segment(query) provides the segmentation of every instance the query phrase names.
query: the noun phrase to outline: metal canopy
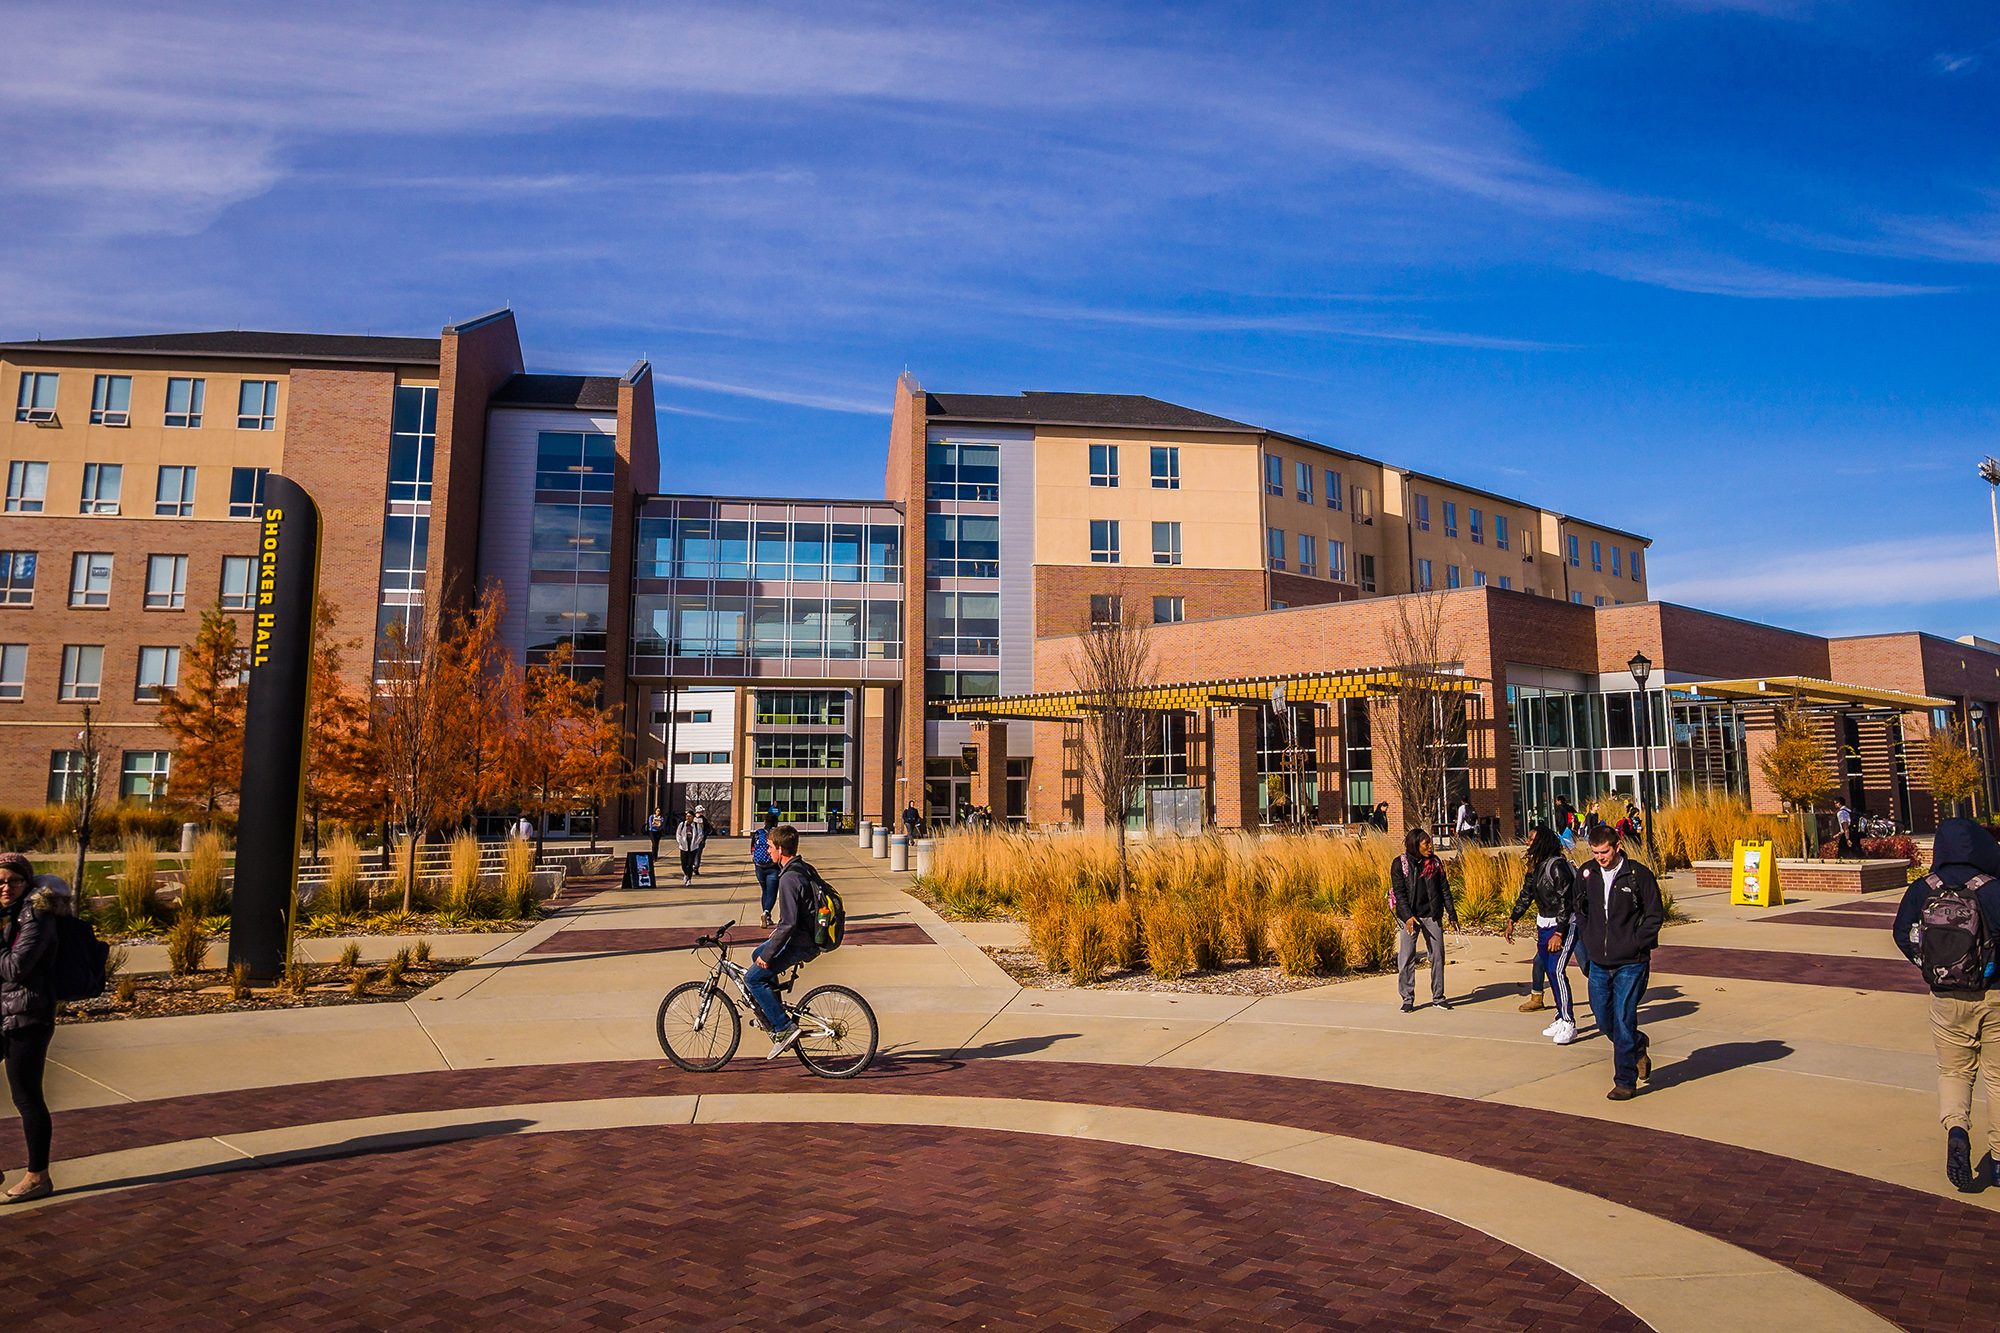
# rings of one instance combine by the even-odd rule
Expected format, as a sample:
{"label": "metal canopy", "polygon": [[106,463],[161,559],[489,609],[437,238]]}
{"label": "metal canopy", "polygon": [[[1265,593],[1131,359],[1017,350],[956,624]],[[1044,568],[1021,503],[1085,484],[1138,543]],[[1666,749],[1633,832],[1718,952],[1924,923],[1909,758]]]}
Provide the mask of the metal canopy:
{"label": "metal canopy", "polygon": [[971,700],[948,706],[953,716],[975,720],[1009,718],[1038,721],[1070,721],[1114,703],[1149,711],[1184,711],[1207,707],[1269,706],[1280,686],[1284,703],[1309,703],[1392,695],[1411,683],[1443,693],[1476,693],[1483,680],[1459,674],[1385,668],[1332,671],[1231,678],[1144,687],[1107,697],[1097,692],[1071,691]]}
{"label": "metal canopy", "polygon": [[1905,712],[1955,706],[1952,700],[1801,676],[1774,676],[1770,677],[1673,683],[1665,687],[1671,691],[1735,701],[1780,704],[1795,700],[1803,704],[1823,708],[1874,708]]}

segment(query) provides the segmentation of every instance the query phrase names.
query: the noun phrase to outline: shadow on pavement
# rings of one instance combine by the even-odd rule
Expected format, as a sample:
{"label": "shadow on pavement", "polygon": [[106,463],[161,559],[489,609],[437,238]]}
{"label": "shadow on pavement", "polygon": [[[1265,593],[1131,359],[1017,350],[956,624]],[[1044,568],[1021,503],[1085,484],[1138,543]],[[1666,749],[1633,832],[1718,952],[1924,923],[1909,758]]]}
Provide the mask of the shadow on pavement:
{"label": "shadow on pavement", "polygon": [[1649,1084],[1653,1088],[1670,1087],[1728,1071],[1781,1060],[1794,1053],[1793,1048],[1783,1041],[1773,1039],[1750,1042],[1734,1042],[1699,1048],[1671,1066],[1656,1071]]}

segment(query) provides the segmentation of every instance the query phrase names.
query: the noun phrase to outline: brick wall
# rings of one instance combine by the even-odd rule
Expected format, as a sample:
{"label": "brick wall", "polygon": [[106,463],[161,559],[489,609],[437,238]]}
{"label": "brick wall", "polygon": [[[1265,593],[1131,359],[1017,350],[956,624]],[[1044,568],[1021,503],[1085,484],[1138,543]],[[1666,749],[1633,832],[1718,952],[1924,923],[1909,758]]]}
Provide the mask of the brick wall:
{"label": "brick wall", "polygon": [[903,686],[898,695],[900,706],[896,735],[899,751],[890,780],[896,810],[912,800],[923,807],[926,747],[925,706],[926,585],[925,568],[925,485],[927,399],[916,379],[906,373],[898,379],[892,415],[884,496],[901,504],[904,514],[904,635]]}
{"label": "brick wall", "polygon": [[[1267,574],[1269,584],[1268,597],[1270,601],[1284,603],[1289,607],[1299,607],[1357,600],[1361,595],[1358,588],[1352,584],[1273,571]],[[1237,609],[1260,609],[1251,607]]]}
{"label": "brick wall", "polygon": [[507,313],[459,330],[447,327],[442,336],[427,583],[466,606],[477,597],[476,577],[488,402],[493,392],[523,366],[513,314]]}
{"label": "brick wall", "polygon": [[[1254,570],[1189,569],[1185,567],[1036,565],[1034,573],[1035,623],[1042,637],[1069,637],[1088,624],[1092,594],[1123,596],[1125,613],[1151,623],[1154,596],[1182,596],[1186,621],[1265,610],[1264,574]],[[1055,685],[1044,684],[1039,650],[1037,654],[1036,690],[1069,687],[1070,681]]]}

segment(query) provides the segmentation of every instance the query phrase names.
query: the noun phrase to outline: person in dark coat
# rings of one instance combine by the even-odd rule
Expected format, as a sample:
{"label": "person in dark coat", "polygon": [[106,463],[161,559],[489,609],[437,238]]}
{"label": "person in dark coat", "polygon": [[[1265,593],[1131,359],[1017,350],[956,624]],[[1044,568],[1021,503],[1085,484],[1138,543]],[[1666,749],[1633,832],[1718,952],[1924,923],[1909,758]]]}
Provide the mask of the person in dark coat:
{"label": "person in dark coat", "polygon": [[1531,975],[1532,993],[1519,1007],[1524,1013],[1544,1009],[1544,983],[1554,989],[1558,1017],[1542,1034],[1565,1046],[1575,1039],[1575,1024],[1567,967],[1576,945],[1576,902],[1574,869],[1562,852],[1560,841],[1548,827],[1538,827],[1528,843],[1523,887],[1511,911],[1505,937],[1511,944],[1516,923],[1532,908],[1536,918],[1536,951]]}
{"label": "person in dark coat", "polygon": [[1391,891],[1397,917],[1402,927],[1398,934],[1398,981],[1403,1013],[1414,1009],[1414,970],[1419,931],[1429,956],[1433,1006],[1447,1011],[1452,1007],[1446,997],[1443,921],[1448,916],[1454,929],[1459,925],[1445,870],[1436,856],[1430,835],[1420,828],[1411,828],[1406,835],[1406,852],[1390,862]]}
{"label": "person in dark coat", "polygon": [[[1968,1193],[1980,1188],[1982,1174],[1989,1183],[2000,1177],[2000,978],[1991,959],[1971,970],[1985,972],[1983,980],[1961,989],[1931,989],[1930,1016],[1939,1073],[1940,1118],[1947,1131],[1947,1177],[1956,1189]],[[1933,874],[1943,886],[1962,887],[1986,877],[1972,892],[1989,941],[2000,942],[2000,845],[1986,829],[1969,819],[1955,818],[1940,822],[1934,838],[1932,871],[1909,885],[1893,924],[1895,944],[1914,963],[1922,965],[1921,928],[1924,905],[1935,889],[1928,881]],[[1989,1158],[1985,1172],[1975,1172],[1969,1138],[1975,1077],[1983,1074],[1987,1086]],[[1986,1045],[1993,1046],[1993,1059],[1984,1058]]]}
{"label": "person in dark coat", "polygon": [[54,1193],[48,1169],[53,1125],[42,1088],[48,1048],[54,1033],[56,1004],[53,993],[55,927],[49,912],[28,901],[34,876],[32,864],[19,853],[0,854],[0,1046],[12,1099],[19,1114],[27,1150],[27,1172],[13,1189],[0,1196],[0,1205],[27,1202]]}
{"label": "person in dark coat", "polygon": [[1579,902],[1578,930],[1584,954],[1590,1001],[1599,1029],[1611,1039],[1614,1056],[1614,1084],[1607,1098],[1622,1101],[1635,1096],[1638,1082],[1650,1080],[1651,1068],[1647,1036],[1640,1030],[1638,1010],[1649,981],[1650,957],[1665,919],[1663,896],[1650,869],[1622,854],[1617,830],[1601,822],[1593,825],[1589,838],[1594,862],[1585,864],[1576,879]]}

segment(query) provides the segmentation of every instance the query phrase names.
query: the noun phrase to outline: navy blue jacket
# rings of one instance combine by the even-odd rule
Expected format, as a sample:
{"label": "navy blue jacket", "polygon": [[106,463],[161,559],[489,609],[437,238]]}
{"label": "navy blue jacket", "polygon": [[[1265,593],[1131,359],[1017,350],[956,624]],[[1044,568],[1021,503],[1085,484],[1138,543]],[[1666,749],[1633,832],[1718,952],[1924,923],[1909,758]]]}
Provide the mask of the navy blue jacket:
{"label": "navy blue jacket", "polygon": [[[1947,885],[1963,885],[1980,873],[1996,877],[1995,882],[1982,886],[1976,893],[1989,938],[2000,941],[2000,845],[1985,828],[1971,820],[1956,818],[1941,821],[1934,839],[1932,872]],[[1892,928],[1897,946],[1912,963],[1920,963],[1914,938],[1915,928],[1929,890],[1922,876],[1911,883],[1901,902]],[[1989,969],[1989,985],[1994,975]]]}

